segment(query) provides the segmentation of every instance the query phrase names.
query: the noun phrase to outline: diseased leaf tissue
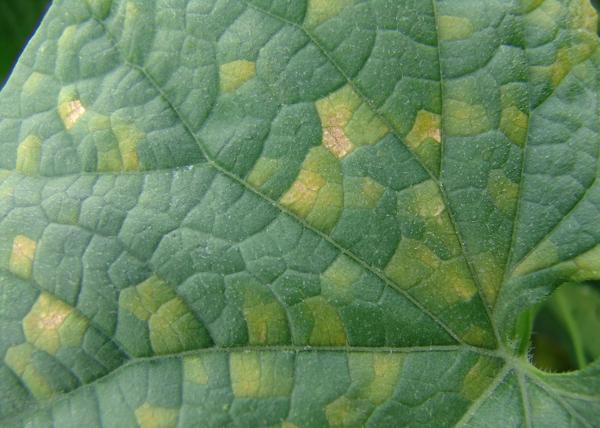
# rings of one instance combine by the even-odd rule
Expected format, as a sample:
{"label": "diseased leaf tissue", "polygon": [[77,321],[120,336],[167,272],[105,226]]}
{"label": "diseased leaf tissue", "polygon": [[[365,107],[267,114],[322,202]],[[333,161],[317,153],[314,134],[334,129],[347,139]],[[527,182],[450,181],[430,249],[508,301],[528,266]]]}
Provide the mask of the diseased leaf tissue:
{"label": "diseased leaf tissue", "polygon": [[0,96],[0,426],[117,427],[350,427],[367,426],[598,427],[600,419],[600,364],[563,375],[541,373],[518,354],[517,315],[565,281],[600,280],[599,59],[596,14],[587,0],[56,0]]}

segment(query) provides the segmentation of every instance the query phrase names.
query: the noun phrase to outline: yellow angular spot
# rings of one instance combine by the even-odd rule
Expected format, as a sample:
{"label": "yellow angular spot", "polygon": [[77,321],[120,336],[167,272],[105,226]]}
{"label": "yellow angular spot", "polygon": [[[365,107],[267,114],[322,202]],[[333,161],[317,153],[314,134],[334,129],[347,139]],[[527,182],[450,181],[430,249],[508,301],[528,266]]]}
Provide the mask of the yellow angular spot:
{"label": "yellow angular spot", "polygon": [[281,428],[299,428],[298,426],[293,423],[289,421],[283,421],[281,425]]}
{"label": "yellow angular spot", "polygon": [[388,127],[378,115],[365,103],[362,103],[354,112],[351,119],[344,129],[346,133],[352,142],[357,145],[371,145],[376,143],[382,139],[389,131]]}
{"label": "yellow angular spot", "polygon": [[468,39],[474,33],[474,27],[470,20],[464,17],[450,16],[440,16],[438,19],[438,32],[440,40],[446,41],[450,41]]}
{"label": "yellow angular spot", "polygon": [[464,342],[470,344],[477,346],[484,346],[486,347],[490,345],[490,343],[495,343],[493,338],[490,332],[477,325],[471,325],[461,336]]}
{"label": "yellow angular spot", "polygon": [[241,87],[244,83],[252,78],[256,75],[256,63],[252,61],[242,60],[238,60],[220,65],[220,88],[222,92],[232,92]]}
{"label": "yellow angular spot", "polygon": [[346,85],[337,91],[316,102],[316,107],[320,117],[323,131],[323,144],[336,158],[341,159],[353,151],[356,145],[373,144],[378,141],[388,132],[388,128],[374,112],[366,105],[362,101],[350,85]]}
{"label": "yellow angular spot", "polygon": [[351,142],[346,135],[344,131],[341,127],[334,126],[334,127],[323,128],[323,143],[326,148],[335,156],[339,159],[343,158],[353,150],[353,146]]}
{"label": "yellow angular spot", "polygon": [[237,353],[230,356],[230,373],[232,385],[232,389],[235,396],[239,398],[244,397],[258,397],[260,389],[261,369],[258,353]]}
{"label": "yellow angular spot", "polygon": [[345,8],[353,4],[355,0],[309,0],[305,20],[306,27],[311,28],[315,27],[324,22],[338,15]]}
{"label": "yellow angular spot", "polygon": [[16,275],[22,278],[27,279],[31,278],[36,247],[36,241],[33,240],[23,235],[17,235],[13,241],[12,249],[9,261],[9,270]]}
{"label": "yellow angular spot", "polygon": [[328,404],[325,408],[325,413],[329,426],[333,428],[342,427],[351,427],[362,426],[363,415],[357,407],[355,401],[345,396],[341,396],[334,401]]}
{"label": "yellow angular spot", "polygon": [[78,96],[77,91],[72,87],[66,87],[61,90],[58,99],[58,112],[64,125],[65,129],[70,130],[73,128],[86,112],[86,110]]}
{"label": "yellow angular spot", "polygon": [[462,302],[470,301],[477,293],[477,289],[471,277],[468,267],[464,261],[465,260],[457,259],[443,263],[435,273],[433,282],[442,285],[436,292],[439,298],[444,300],[449,305],[453,305]]}
{"label": "yellow angular spot", "polygon": [[209,375],[204,364],[202,357],[185,357],[184,360],[184,376],[185,380],[196,384],[203,385],[207,385],[209,381]]}
{"label": "yellow angular spot", "polygon": [[538,248],[536,249],[517,265],[514,271],[514,275],[521,276],[541,269],[553,265],[559,261],[559,257],[558,248],[552,241],[548,239],[539,244]]}
{"label": "yellow angular spot", "polygon": [[97,18],[101,19],[105,19],[109,13],[112,5],[112,0],[85,0]]}
{"label": "yellow angular spot", "polygon": [[127,288],[121,292],[119,303],[121,308],[126,310],[134,315],[139,319],[145,321],[149,320],[152,314],[158,311],[161,305],[175,297],[175,293],[163,280],[156,276],[151,277],[134,287]]}
{"label": "yellow angular spot", "polygon": [[417,114],[413,127],[406,137],[406,142],[414,149],[416,149],[424,143],[429,140],[439,144],[441,141],[441,116],[424,110],[420,110]]}
{"label": "yellow angular spot", "polygon": [[489,194],[493,200],[495,205],[506,215],[513,218],[516,208],[519,190],[519,185],[511,181],[502,170],[492,170],[489,176],[487,189]]}
{"label": "yellow angular spot", "polygon": [[595,36],[598,28],[598,13],[589,0],[576,0],[571,5],[570,27],[576,30],[584,29]]}
{"label": "yellow angular spot", "polygon": [[62,33],[58,40],[58,52],[68,52],[73,51],[73,47],[77,39],[77,25],[70,25],[65,28]]}
{"label": "yellow angular spot", "polygon": [[124,289],[119,296],[119,308],[130,313],[140,320],[146,321],[152,348],[155,354],[167,354],[205,347],[211,341],[204,327],[196,318],[187,305],[166,282],[154,275],[140,284]]}
{"label": "yellow angular spot", "polygon": [[[145,137],[144,133],[139,130],[133,125],[120,120],[112,120],[112,129],[118,143],[118,147],[121,161],[121,165],[120,169],[126,171],[132,171],[139,170],[139,158],[137,152],[137,144]],[[99,170],[103,170],[101,166],[99,164]]]}
{"label": "yellow angular spot", "polygon": [[240,398],[252,398],[285,397],[291,393],[293,385],[294,362],[290,354],[265,353],[251,352],[243,352],[230,354],[229,364],[232,388],[235,397]]}
{"label": "yellow angular spot", "polygon": [[417,214],[418,215],[424,218],[429,218],[440,219],[445,212],[446,208],[442,198],[437,187],[433,181],[429,180],[414,187],[415,195],[415,204],[414,208]]}
{"label": "yellow angular spot", "polygon": [[405,289],[411,288],[427,278],[440,266],[441,260],[437,257],[433,251],[420,241],[405,238],[401,240],[394,254],[385,268],[385,274],[395,282],[399,286]]}
{"label": "yellow angular spot", "polygon": [[513,143],[519,146],[523,146],[526,140],[529,117],[515,106],[510,106],[502,110],[500,125],[500,129],[509,139]]}
{"label": "yellow angular spot", "polygon": [[386,354],[378,353],[373,356],[373,378],[367,392],[366,396],[373,404],[380,405],[391,397],[395,389],[399,379],[404,359],[402,355],[398,354]]}
{"label": "yellow angular spot", "polygon": [[45,81],[49,80],[49,77],[43,74],[36,72],[32,72],[28,78],[23,85],[23,90],[24,94],[28,96],[32,96],[36,94],[39,89],[43,88]]}
{"label": "yellow angular spot", "polygon": [[156,354],[167,354],[205,347],[207,340],[206,332],[185,303],[181,298],[176,297],[161,305],[159,309],[149,318],[148,325],[151,345],[153,350]]}
{"label": "yellow angular spot", "polygon": [[298,177],[291,187],[282,197],[280,201],[282,205],[286,207],[299,216],[304,218],[313,226],[327,233],[332,230],[339,218],[343,205],[343,192],[341,182],[342,177],[340,165],[336,158],[322,146],[311,148],[303,164]]}
{"label": "yellow angular spot", "polygon": [[317,101],[315,104],[323,127],[329,127],[338,126],[345,127],[351,119],[354,113],[361,104],[361,99],[356,93],[350,85],[345,85],[340,89]]}
{"label": "yellow angular spot", "polygon": [[135,410],[136,419],[140,428],[175,428],[177,425],[179,414],[179,410],[176,408],[161,407],[152,405],[147,402],[146,402]]}
{"label": "yellow angular spot", "polygon": [[28,175],[34,175],[39,173],[41,157],[42,140],[36,136],[32,135],[29,135],[20,143],[17,149],[16,170]]}
{"label": "yellow angular spot", "polygon": [[33,365],[32,358],[35,348],[29,344],[26,343],[11,347],[6,352],[4,361],[8,367],[12,369],[21,379],[28,389],[37,400],[45,400],[51,398],[55,393],[51,386],[35,366]]}
{"label": "yellow angular spot", "polygon": [[279,171],[282,165],[280,160],[263,157],[259,158],[254,167],[248,176],[247,181],[252,187],[257,188],[261,187]]}
{"label": "yellow angular spot", "polygon": [[470,104],[466,102],[452,99],[446,100],[446,111],[447,119],[445,123],[445,129],[448,135],[457,136],[474,136],[486,132],[492,128],[492,122],[488,116],[485,108],[479,104]]}
{"label": "yellow angular spot", "polygon": [[290,209],[301,217],[306,217],[312,210],[317,198],[318,192],[326,185],[326,181],[319,175],[313,172],[305,170],[301,170],[299,176],[290,189],[284,195],[281,200],[282,204]]}
{"label": "yellow angular spot", "polygon": [[484,252],[473,257],[475,268],[482,287],[483,294],[489,306],[492,307],[495,305],[496,298],[502,282],[504,261],[496,252]]}
{"label": "yellow angular spot", "polygon": [[85,333],[89,325],[89,321],[77,312],[70,306],[47,293],[42,292],[32,307],[30,311],[23,320],[23,329],[28,342],[40,349],[54,355],[58,351],[61,346],[72,347],[76,347],[81,345]]}
{"label": "yellow angular spot", "polygon": [[464,377],[460,393],[463,398],[469,401],[473,401],[480,397],[481,394],[493,380],[499,368],[498,360],[485,357],[480,357]]}
{"label": "yellow angular spot", "polygon": [[597,245],[590,250],[575,258],[574,262],[578,269],[572,277],[573,280],[578,281],[583,281],[600,280],[600,245]]}
{"label": "yellow angular spot", "polygon": [[249,340],[250,345],[268,345],[284,344],[289,342],[289,330],[286,313],[283,307],[270,292],[265,292],[258,287],[248,287],[245,291],[244,296],[243,313],[247,324]]}
{"label": "yellow angular spot", "polygon": [[351,286],[361,278],[363,272],[361,267],[355,262],[350,259],[346,256],[340,255],[334,262],[322,275],[322,292],[324,296],[333,298],[350,303],[353,297]]}
{"label": "yellow angular spot", "polygon": [[368,209],[372,209],[376,207],[385,191],[385,187],[369,177],[346,177],[344,180],[344,208]]}
{"label": "yellow angular spot", "polygon": [[317,296],[306,299],[303,303],[307,310],[306,316],[312,318],[312,327],[309,339],[309,345],[318,346],[342,346],[347,344],[347,338],[345,328],[341,318],[334,306],[321,296]]}
{"label": "yellow angular spot", "polygon": [[556,87],[573,68],[574,66],[587,60],[597,49],[596,43],[583,41],[568,48],[559,49],[557,53],[555,62],[551,67],[551,79],[553,87]]}

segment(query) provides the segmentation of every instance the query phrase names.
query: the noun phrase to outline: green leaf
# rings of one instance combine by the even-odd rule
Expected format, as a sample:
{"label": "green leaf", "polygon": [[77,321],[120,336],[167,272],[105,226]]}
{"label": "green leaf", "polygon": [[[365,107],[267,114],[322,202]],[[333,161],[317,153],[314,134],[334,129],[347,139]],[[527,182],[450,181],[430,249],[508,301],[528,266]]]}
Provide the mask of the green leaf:
{"label": "green leaf", "polygon": [[523,355],[517,317],[564,282],[600,280],[599,57],[595,12],[588,0],[367,0],[62,0],[54,3],[0,95],[0,356],[0,424],[4,426],[116,427],[261,426],[279,427],[362,426],[596,426],[600,416],[600,361],[580,371],[561,375],[539,372]]}

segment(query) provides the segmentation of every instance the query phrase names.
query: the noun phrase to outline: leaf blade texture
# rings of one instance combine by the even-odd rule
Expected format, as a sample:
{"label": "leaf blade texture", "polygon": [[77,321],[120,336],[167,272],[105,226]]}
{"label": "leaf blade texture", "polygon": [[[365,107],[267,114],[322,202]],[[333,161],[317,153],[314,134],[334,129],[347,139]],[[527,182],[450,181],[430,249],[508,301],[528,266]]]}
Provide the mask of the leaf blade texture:
{"label": "leaf blade texture", "polygon": [[588,1],[363,1],[203,0],[187,1],[65,0],[55,1],[0,96],[0,193],[1,317],[0,420],[8,426],[193,426],[201,421],[208,426],[595,426],[599,412],[598,362],[579,372],[556,375],[539,372],[517,353],[516,316],[564,282],[600,280],[600,185],[598,181],[598,42],[595,12]]}

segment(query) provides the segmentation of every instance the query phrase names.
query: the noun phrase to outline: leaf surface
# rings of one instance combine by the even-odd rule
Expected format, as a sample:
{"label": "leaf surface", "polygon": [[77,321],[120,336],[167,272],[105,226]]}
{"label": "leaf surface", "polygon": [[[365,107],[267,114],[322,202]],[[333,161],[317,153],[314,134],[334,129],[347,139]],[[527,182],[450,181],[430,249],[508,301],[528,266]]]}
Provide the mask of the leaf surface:
{"label": "leaf surface", "polygon": [[561,376],[538,372],[519,353],[516,317],[563,282],[600,280],[600,218],[598,77],[600,61],[595,13],[588,0],[285,1],[281,0],[62,0],[54,3],[0,95],[0,356],[0,423],[7,426],[268,426],[285,428],[323,426],[596,426],[600,416],[600,364]]}

